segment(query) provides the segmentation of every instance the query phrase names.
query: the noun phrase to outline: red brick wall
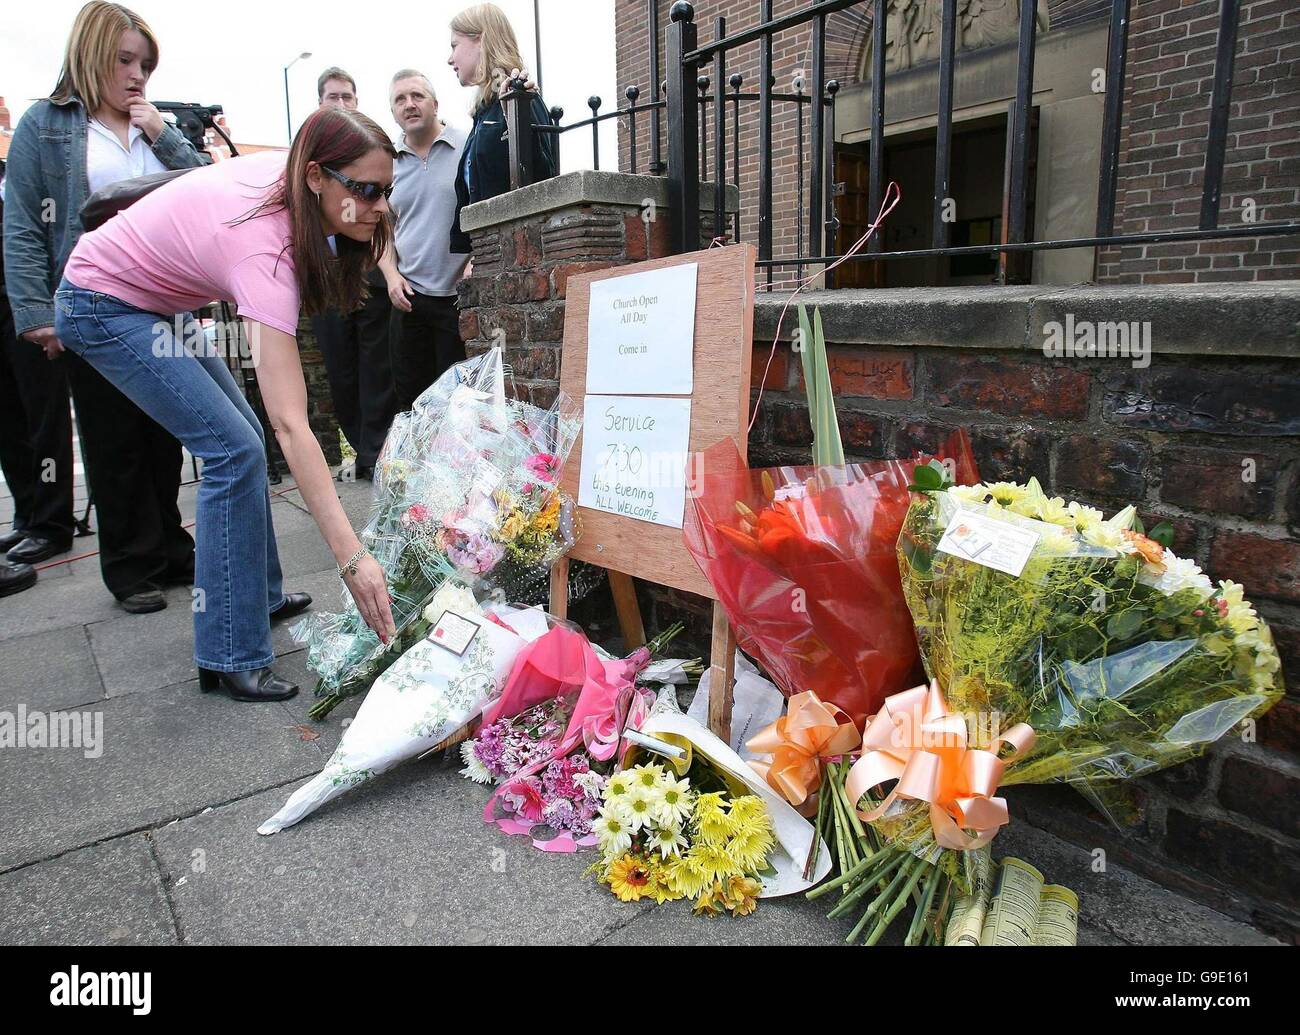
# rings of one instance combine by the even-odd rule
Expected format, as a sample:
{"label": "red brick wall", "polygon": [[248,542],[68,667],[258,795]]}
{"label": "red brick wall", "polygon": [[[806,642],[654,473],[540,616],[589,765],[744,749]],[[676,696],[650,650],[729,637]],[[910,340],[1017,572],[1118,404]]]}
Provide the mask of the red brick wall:
{"label": "red brick wall", "polygon": [[[1116,233],[1135,233],[1194,228],[1199,217],[1218,19],[1218,0],[1137,0],[1133,3],[1117,198]],[[1293,0],[1249,0],[1241,5],[1219,224],[1224,227],[1242,225],[1251,206],[1258,223],[1300,220],[1300,6]],[[1300,274],[1300,235],[1205,242],[1135,245],[1100,252],[1097,277],[1102,282],[1148,284],[1291,279]]]}
{"label": "red brick wall", "polygon": [[[1215,40],[1218,0],[1133,0],[1116,221],[1117,233],[1196,227]],[[1245,198],[1253,198],[1261,221],[1300,220],[1300,6],[1293,0],[1246,0],[1239,32],[1221,225],[1239,222]],[[1129,246],[1099,254],[1099,281],[1149,283],[1295,278],[1300,272],[1300,236],[1213,242]],[[778,106],[774,116],[774,256],[796,256],[797,199],[795,117],[792,105]],[[651,100],[646,0],[616,0],[619,92],[630,83],[640,86],[642,103]],[[831,17],[828,27],[828,74],[848,83],[855,75],[869,22],[866,4]],[[756,104],[741,109],[741,240],[757,241],[758,173]],[[753,0],[702,0],[694,5],[701,41],[713,40],[715,16],[726,16],[728,33],[757,24],[759,5]],[[773,66],[778,90],[789,91],[795,69],[811,70],[810,30],[806,27],[776,37]],[[1105,16],[1106,4],[1077,0],[1050,0],[1049,11],[1054,27]],[[757,89],[758,44],[735,52],[727,71],[744,74],[746,93]],[[638,172],[649,171],[650,117],[643,113],[638,122]],[[660,0],[660,52],[663,56],[671,0]],[[630,172],[629,141],[624,127],[620,131],[620,168]],[[775,0],[777,16],[806,6],[805,0]]]}

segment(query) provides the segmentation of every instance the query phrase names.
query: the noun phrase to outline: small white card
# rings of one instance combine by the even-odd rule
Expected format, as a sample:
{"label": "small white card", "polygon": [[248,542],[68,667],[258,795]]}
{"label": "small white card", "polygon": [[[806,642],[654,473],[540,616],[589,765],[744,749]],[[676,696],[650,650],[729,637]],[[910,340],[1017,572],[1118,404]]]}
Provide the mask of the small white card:
{"label": "small white card", "polygon": [[691,399],[587,395],[585,402],[578,504],[583,507],[670,527],[681,528],[684,514],[691,411]]}
{"label": "small white card", "polygon": [[427,637],[430,641],[447,649],[458,656],[462,656],[480,630],[479,624],[452,611],[445,611]]}
{"label": "small white card", "polygon": [[974,513],[959,510],[953,517],[938,546],[939,551],[997,570],[1018,578],[1040,538],[1040,533],[1027,528]]}
{"label": "small white card", "polygon": [[691,263],[594,282],[591,286],[588,320],[587,394],[691,395],[693,389],[693,361],[698,264]]}

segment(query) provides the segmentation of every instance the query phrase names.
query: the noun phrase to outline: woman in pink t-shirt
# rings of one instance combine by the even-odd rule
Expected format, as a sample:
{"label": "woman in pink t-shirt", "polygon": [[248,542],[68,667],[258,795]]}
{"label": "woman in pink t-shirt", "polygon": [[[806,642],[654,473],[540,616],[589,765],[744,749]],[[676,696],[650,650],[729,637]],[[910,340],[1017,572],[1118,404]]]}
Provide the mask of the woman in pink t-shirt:
{"label": "woman in pink t-shirt", "polygon": [[270,621],[301,610],[311,602],[305,594],[284,595],[271,515],[263,433],[228,368],[193,320],[173,316],[219,299],[239,307],[266,412],[280,449],[364,619],[385,643],[395,633],[384,574],[361,545],[335,493],[331,473],[308,421],[306,391],[295,338],[300,308],[310,315],[328,309],[351,311],[361,300],[367,272],[392,240],[389,208],[394,152],[388,137],[372,120],[357,112],[325,108],[307,119],[288,154],[267,153],[229,160],[187,174],[148,195],[77,243],[55,297],[55,330],[65,347],[83,358],[204,461],[196,524],[195,659],[203,691],[222,689],[239,701],[275,701],[294,696],[299,688],[274,674]]}

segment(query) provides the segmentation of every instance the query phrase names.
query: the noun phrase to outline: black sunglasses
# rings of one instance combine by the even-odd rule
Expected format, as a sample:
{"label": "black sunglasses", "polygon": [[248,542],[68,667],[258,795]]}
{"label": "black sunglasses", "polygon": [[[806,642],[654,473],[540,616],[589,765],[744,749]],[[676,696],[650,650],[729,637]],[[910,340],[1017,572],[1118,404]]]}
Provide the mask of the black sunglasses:
{"label": "black sunglasses", "polygon": [[386,200],[391,198],[394,187],[392,183],[384,187],[374,183],[357,181],[330,167],[322,165],[321,169],[332,178],[342,185],[354,196],[358,199],[368,203],[377,202],[381,196]]}

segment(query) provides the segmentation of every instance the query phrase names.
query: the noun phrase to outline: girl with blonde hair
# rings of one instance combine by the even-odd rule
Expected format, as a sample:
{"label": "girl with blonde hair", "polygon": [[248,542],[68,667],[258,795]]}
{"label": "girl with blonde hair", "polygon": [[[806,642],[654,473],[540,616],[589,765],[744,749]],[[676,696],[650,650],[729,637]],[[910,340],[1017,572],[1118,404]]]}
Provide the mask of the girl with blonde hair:
{"label": "girl with blonde hair", "polygon": [[[464,206],[504,194],[510,189],[509,168],[509,148],[502,97],[513,77],[528,78],[515,33],[506,16],[494,3],[481,3],[463,11],[451,20],[451,54],[448,60],[462,86],[478,88],[473,109],[474,124],[465,144],[457,177],[458,213],[453,232],[453,251],[469,252],[469,240],[460,230],[459,211]],[[555,176],[559,170],[553,133],[534,133],[534,177],[538,181]],[[532,125],[550,125],[549,110],[538,92],[532,91],[530,113]]]}

